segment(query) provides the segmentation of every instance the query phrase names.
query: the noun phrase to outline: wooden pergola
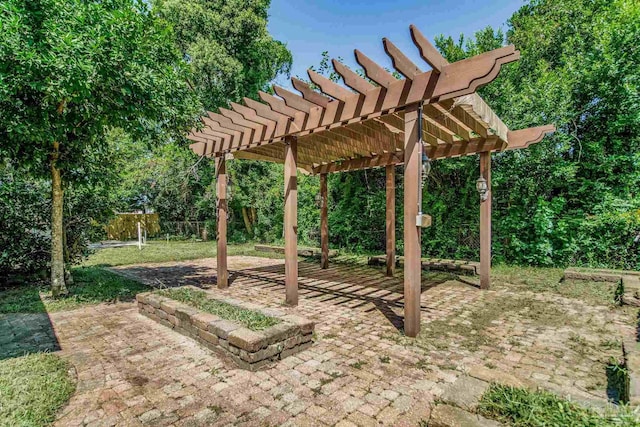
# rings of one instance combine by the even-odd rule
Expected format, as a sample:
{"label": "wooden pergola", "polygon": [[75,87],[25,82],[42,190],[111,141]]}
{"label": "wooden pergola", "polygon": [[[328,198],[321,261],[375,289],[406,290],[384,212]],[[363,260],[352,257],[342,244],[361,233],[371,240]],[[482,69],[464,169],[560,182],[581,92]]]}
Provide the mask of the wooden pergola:
{"label": "wooden pergola", "polygon": [[260,102],[244,97],[244,105],[231,103],[231,109],[220,108],[219,113],[210,112],[202,120],[203,127],[187,136],[196,143],[189,145],[196,154],[216,158],[218,235],[217,244],[217,286],[223,288],[228,287],[227,250],[227,191],[226,162],[229,158],[261,160],[284,163],[285,214],[284,218],[286,302],[292,306],[298,303],[297,222],[297,169],[320,177],[321,211],[321,267],[328,268],[327,174],[386,166],[386,252],[387,274],[394,275],[396,253],[395,238],[395,165],[404,164],[404,331],[407,336],[416,337],[420,328],[421,264],[421,227],[430,225],[430,219],[422,213],[422,167],[427,161],[480,153],[480,175],[486,182],[486,192],[480,203],[480,288],[488,289],[490,281],[491,245],[491,153],[523,148],[542,140],[545,134],[556,130],[550,125],[511,131],[476,92],[482,86],[494,80],[503,65],[519,59],[519,52],[511,45],[450,64],[414,26],[410,26],[411,37],[421,57],[432,68],[425,72],[385,37],[383,43],[396,71],[404,77],[399,79],[356,49],[354,55],[366,74],[365,79],[336,60],[332,61],[336,72],[343,78],[346,88],[309,69],[311,85],[293,77],[292,83],[298,94],[277,86],[273,88],[276,96],[260,91]]}

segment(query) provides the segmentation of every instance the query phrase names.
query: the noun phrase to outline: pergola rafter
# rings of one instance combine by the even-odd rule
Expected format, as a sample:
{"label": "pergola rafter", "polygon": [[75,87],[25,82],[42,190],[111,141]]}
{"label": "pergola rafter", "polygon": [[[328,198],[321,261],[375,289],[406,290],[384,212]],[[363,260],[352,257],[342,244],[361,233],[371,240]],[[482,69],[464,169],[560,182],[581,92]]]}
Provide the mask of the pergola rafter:
{"label": "pergola rafter", "polygon": [[[321,176],[321,224],[322,268],[328,266],[328,227],[326,203],[327,183],[326,174],[385,166],[387,175],[387,273],[393,275],[395,251],[395,230],[394,187],[395,165],[404,164],[405,210],[405,333],[413,337],[419,332],[420,262],[420,227],[425,224],[421,209],[421,164],[427,159],[435,160],[480,153],[480,172],[487,184],[480,211],[481,259],[481,288],[489,287],[491,194],[490,175],[491,152],[523,148],[539,141],[555,128],[551,125],[511,131],[475,91],[495,79],[503,65],[519,59],[520,53],[510,45],[450,64],[417,28],[411,24],[410,35],[421,57],[431,69],[425,72],[388,39],[383,38],[383,46],[395,69],[403,78],[398,78],[358,50],[354,51],[356,60],[365,73],[363,77],[335,59],[331,63],[344,82],[343,86],[313,71],[308,71],[310,83],[293,78],[292,85],[296,92],[274,85],[273,94],[259,92],[260,101],[244,98],[244,104],[230,103],[231,108],[207,113],[199,129],[194,129],[188,136],[194,143],[189,146],[197,155],[217,158],[219,196],[218,211],[219,234],[226,233],[226,161],[230,158],[264,160],[285,164],[285,242],[287,303],[297,304],[297,199],[296,168]],[[226,249],[218,249],[218,286],[227,287]],[[218,245],[226,244],[226,237],[218,239]]]}

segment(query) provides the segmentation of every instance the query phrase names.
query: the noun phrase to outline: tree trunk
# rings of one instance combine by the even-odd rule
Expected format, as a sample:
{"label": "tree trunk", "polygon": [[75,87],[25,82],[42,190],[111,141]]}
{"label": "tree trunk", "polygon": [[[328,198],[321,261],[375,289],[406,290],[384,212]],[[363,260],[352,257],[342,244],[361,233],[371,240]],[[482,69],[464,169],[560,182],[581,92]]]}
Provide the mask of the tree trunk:
{"label": "tree trunk", "polygon": [[68,293],[65,282],[65,276],[63,222],[63,194],[60,170],[58,169],[57,164],[59,157],[59,143],[54,141],[53,148],[53,152],[50,160],[52,183],[52,201],[51,224],[51,284],[52,296],[57,297]]}
{"label": "tree trunk", "polygon": [[248,211],[246,207],[242,207],[242,214],[246,229],[249,235],[252,235],[252,227]]}
{"label": "tree trunk", "polygon": [[71,273],[71,259],[69,251],[69,247],[67,237],[67,228],[63,226],[63,249],[65,269],[65,281],[66,285],[73,285],[73,277]]}
{"label": "tree trunk", "polygon": [[257,211],[255,207],[251,207],[250,209],[251,217],[251,221],[254,226],[257,222]]}

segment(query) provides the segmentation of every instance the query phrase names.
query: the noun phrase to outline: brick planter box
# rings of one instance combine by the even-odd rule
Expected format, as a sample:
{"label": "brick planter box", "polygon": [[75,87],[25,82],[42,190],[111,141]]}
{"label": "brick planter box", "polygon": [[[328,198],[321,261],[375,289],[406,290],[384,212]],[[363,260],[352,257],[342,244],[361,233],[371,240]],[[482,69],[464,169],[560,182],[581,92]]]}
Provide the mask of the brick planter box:
{"label": "brick planter box", "polygon": [[[181,302],[149,292],[136,295],[139,312],[147,317],[199,342],[212,350],[223,353],[231,358],[240,368],[255,371],[274,361],[280,360],[306,349],[312,345],[312,334],[314,330],[314,323],[300,316],[286,314],[280,310],[264,308],[252,303],[248,303],[228,298],[208,297],[212,299],[242,308],[260,312],[268,316],[279,319],[280,323],[260,331],[253,331],[239,324],[199,310]],[[195,290],[202,290],[191,286]]]}

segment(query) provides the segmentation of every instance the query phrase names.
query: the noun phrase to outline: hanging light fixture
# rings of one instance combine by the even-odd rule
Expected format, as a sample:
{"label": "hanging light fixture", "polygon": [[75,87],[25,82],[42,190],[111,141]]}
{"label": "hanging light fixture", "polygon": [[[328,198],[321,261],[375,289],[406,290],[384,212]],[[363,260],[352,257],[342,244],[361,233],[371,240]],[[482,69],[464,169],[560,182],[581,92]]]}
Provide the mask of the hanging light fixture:
{"label": "hanging light fixture", "polygon": [[431,170],[431,162],[427,155],[426,154],[423,148],[422,153],[422,172],[421,176],[422,182],[422,186],[424,187]]}
{"label": "hanging light fixture", "polygon": [[479,195],[482,202],[486,201],[488,198],[488,185],[486,179],[482,176],[481,176],[477,179],[476,184],[476,191],[477,189]]}

